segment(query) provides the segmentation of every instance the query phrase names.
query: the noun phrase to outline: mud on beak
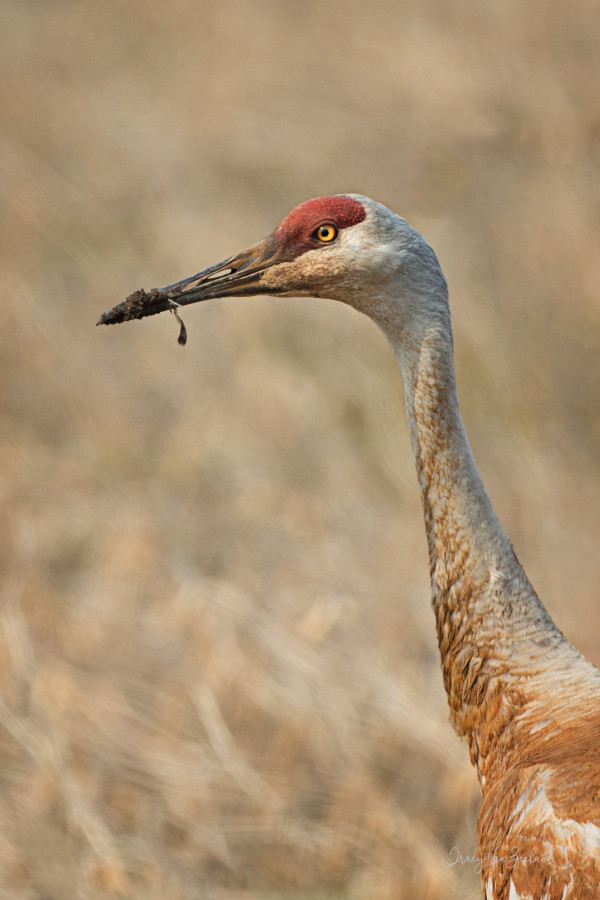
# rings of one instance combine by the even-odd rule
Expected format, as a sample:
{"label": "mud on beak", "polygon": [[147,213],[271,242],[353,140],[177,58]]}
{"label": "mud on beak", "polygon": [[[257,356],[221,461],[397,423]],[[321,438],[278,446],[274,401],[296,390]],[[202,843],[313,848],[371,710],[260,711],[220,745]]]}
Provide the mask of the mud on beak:
{"label": "mud on beak", "polygon": [[266,269],[291,259],[271,234],[266,239],[237,255],[233,256],[183,280],[159,289],[135,291],[124,301],[102,315],[97,324],[114,324],[134,319],[139,319],[170,310],[176,312],[180,307],[208,299],[233,296],[249,296],[262,293],[278,293],[275,289],[262,285],[262,274]]}

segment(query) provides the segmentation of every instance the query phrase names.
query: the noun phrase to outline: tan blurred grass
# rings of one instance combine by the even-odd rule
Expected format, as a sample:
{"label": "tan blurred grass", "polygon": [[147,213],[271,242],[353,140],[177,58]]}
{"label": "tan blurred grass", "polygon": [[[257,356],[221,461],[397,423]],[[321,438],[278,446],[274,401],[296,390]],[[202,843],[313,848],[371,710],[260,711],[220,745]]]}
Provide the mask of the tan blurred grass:
{"label": "tan blurred grass", "polygon": [[396,366],[374,327],[347,310],[319,302],[227,301],[188,312],[188,349],[177,347],[175,323],[165,317],[112,330],[92,328],[97,315],[135,288],[173,281],[261,237],[295,203],[320,193],[354,189],[376,197],[408,217],[434,243],[451,283],[462,406],[474,449],[505,526],[550,610],[571,639],[598,663],[599,423],[600,42],[594,2],[423,2],[243,2],[159,4],[7,1],[1,12],[0,144],[1,258],[4,306],[1,352],[0,609],[0,892],[7,897],[321,898],[478,897],[478,879],[469,865],[446,870],[441,862],[453,845],[472,853],[478,791],[464,751],[447,724],[428,589],[420,512]]}

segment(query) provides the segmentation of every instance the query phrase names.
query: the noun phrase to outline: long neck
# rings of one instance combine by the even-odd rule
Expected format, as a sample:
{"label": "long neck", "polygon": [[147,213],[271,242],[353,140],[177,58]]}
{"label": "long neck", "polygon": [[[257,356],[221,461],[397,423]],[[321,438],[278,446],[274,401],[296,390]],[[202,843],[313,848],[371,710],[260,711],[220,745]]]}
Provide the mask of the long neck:
{"label": "long neck", "polygon": [[467,575],[479,583],[488,583],[491,573],[502,579],[520,578],[524,585],[529,585],[495,513],[476,466],[460,415],[456,389],[451,325],[448,314],[436,317],[409,346],[395,334],[391,343],[403,371],[409,425],[423,507],[429,551],[430,571],[435,602],[440,602],[452,586]]}
{"label": "long neck", "polygon": [[483,782],[493,767],[502,765],[502,733],[508,734],[507,726],[520,720],[525,723],[549,666],[561,667],[578,655],[553,623],[527,579],[498,520],[473,458],[459,411],[454,372],[452,332],[448,307],[440,303],[436,313],[411,332],[402,321],[379,317],[379,322],[392,346],[404,376],[408,417],[427,533],[433,600],[445,687],[456,731],[468,737],[472,761],[476,764]]}

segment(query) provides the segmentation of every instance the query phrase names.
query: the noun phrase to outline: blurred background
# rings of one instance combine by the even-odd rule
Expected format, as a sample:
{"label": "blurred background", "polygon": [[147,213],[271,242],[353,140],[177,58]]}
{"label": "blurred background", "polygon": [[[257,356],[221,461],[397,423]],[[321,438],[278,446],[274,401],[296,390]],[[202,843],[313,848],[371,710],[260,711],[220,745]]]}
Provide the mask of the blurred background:
{"label": "blurred background", "polygon": [[500,517],[537,589],[562,629],[593,661],[600,664],[598,603],[600,511],[600,37],[595,0],[459,0],[218,1],[4,0],[0,10],[0,259],[3,305],[0,345],[0,897],[26,900],[105,897],[228,900],[388,900],[480,897],[474,864],[445,865],[453,848],[472,855],[480,793],[466,751],[449,726],[429,598],[425,540],[404,411],[401,377],[385,341],[371,322],[337,303],[260,299],[213,301],[185,311],[189,345],[181,350],[172,316],[96,330],[96,318],[135,289],[174,282],[260,239],[296,204],[318,194],[353,191],[373,196],[409,219],[434,244],[450,283],[462,408],[472,445]]}

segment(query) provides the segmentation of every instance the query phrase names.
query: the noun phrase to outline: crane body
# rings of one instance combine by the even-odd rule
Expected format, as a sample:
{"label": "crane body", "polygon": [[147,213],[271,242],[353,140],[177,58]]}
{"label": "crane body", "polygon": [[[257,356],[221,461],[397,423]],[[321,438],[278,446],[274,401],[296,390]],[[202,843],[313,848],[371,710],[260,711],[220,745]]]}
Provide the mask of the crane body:
{"label": "crane body", "polygon": [[485,900],[589,900],[600,897],[600,671],[578,652],[556,626],[531,585],[498,520],[475,463],[459,411],[453,356],[453,340],[447,285],[434,251],[421,235],[391,210],[359,194],[318,198],[298,206],[263,242],[190,278],[148,296],[147,304],[121,305],[101,318],[103,323],[140,317],[208,298],[262,294],[319,297],[341,301],[368,315],[386,335],[403,373],[407,412],[427,535],[432,595],[443,676],[453,727],[465,739],[483,791],[477,839]]}

